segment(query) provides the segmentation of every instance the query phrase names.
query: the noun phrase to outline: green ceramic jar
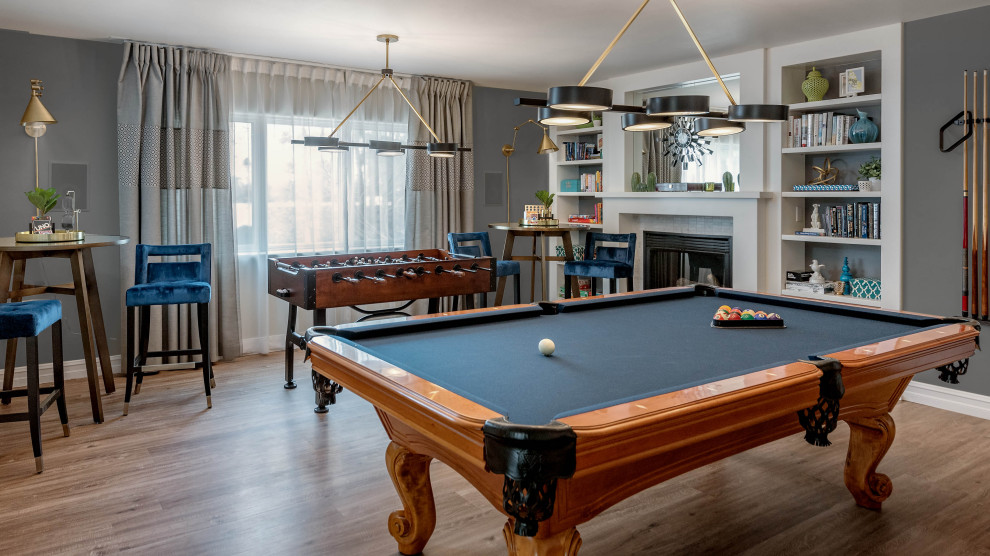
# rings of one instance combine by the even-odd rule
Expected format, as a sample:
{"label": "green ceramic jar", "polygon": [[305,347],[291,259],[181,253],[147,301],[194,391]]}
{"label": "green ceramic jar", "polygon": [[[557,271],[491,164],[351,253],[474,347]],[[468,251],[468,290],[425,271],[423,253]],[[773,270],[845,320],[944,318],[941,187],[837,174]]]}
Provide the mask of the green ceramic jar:
{"label": "green ceramic jar", "polygon": [[809,102],[821,101],[829,87],[829,81],[821,76],[823,75],[813,67],[802,84],[801,89]]}

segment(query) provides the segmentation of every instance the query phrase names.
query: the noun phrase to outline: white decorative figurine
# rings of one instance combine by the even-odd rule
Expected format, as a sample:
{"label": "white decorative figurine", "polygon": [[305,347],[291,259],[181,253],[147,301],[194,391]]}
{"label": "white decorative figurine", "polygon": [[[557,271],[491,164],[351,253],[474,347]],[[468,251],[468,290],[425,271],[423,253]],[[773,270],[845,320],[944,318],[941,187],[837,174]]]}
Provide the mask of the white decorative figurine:
{"label": "white decorative figurine", "polygon": [[821,284],[826,281],[821,273],[821,269],[825,268],[825,265],[819,264],[817,260],[813,260],[811,264],[809,265],[813,273],[809,280],[810,283],[817,284]]}
{"label": "white decorative figurine", "polygon": [[819,204],[813,204],[813,209],[810,217],[810,221],[811,227],[803,229],[807,232],[823,233],[824,232],[821,226],[820,218],[819,213]]}

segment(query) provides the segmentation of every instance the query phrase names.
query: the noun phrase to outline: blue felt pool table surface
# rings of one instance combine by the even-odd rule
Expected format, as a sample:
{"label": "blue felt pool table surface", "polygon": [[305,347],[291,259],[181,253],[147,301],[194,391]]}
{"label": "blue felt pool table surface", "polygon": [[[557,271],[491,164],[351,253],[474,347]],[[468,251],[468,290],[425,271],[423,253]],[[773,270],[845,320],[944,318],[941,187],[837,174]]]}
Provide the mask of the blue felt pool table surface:
{"label": "blue felt pool table surface", "polygon": [[[620,301],[610,297],[558,305],[560,313],[547,314],[537,306],[505,311],[502,320],[487,320],[482,313],[422,320],[418,322],[373,324],[342,330],[342,339],[387,362],[500,413],[517,424],[543,425],[557,418],[624,403],[901,336],[943,324],[937,318],[827,304],[766,295],[720,290],[712,297],[697,295],[694,288],[680,288],[627,296]],[[712,317],[721,304],[779,313],[786,327],[778,329],[713,329]],[[556,352],[548,358],[538,351],[538,342],[547,337],[556,344]]]}

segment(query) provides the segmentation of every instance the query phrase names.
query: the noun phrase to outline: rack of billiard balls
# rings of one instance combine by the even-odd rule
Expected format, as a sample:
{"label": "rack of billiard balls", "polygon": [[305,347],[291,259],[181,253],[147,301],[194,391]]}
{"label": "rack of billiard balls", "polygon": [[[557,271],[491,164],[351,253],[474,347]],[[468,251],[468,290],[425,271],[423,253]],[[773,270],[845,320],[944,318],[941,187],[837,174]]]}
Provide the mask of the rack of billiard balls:
{"label": "rack of billiard balls", "polygon": [[737,307],[730,307],[727,305],[722,305],[713,316],[712,325],[716,327],[731,328],[759,327],[760,328],[784,328],[784,322],[779,314],[770,312],[770,313],[759,310],[749,309],[741,309]]}

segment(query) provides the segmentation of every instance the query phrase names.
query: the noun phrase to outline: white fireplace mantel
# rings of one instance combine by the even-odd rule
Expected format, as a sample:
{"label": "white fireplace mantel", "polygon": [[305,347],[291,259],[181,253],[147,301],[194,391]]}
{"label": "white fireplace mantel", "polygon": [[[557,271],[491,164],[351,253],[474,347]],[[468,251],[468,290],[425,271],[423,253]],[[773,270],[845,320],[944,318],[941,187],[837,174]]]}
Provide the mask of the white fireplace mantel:
{"label": "white fireplace mantel", "polygon": [[[759,246],[764,244],[766,232],[766,204],[764,200],[772,197],[772,193],[759,191],[740,191],[736,192],[676,192],[648,193],[630,192],[602,193],[604,231],[608,233],[640,233],[645,229],[652,229],[649,220],[650,216],[714,217],[731,219],[733,288],[755,291],[765,291],[765,262],[763,252]],[[637,246],[637,261],[642,261],[642,241]],[[642,285],[640,269],[638,275]],[[678,231],[674,230],[653,230],[658,231]]]}

